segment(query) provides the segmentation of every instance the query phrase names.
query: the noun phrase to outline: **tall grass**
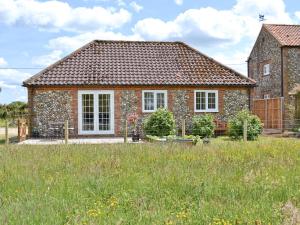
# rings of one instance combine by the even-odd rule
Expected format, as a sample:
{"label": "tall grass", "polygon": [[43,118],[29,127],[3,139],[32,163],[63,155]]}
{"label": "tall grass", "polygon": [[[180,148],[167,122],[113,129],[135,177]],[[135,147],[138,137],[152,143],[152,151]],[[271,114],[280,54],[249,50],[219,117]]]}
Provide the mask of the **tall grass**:
{"label": "tall grass", "polygon": [[25,146],[0,146],[0,224],[211,224],[223,224],[227,222],[243,224],[254,224],[257,220],[264,224],[280,224],[284,218],[281,209],[286,202],[291,201],[295,206],[300,207],[300,140],[263,138],[255,142],[234,142],[218,139],[213,141],[210,146],[196,146],[191,148],[181,145],[129,144],[111,145]]}

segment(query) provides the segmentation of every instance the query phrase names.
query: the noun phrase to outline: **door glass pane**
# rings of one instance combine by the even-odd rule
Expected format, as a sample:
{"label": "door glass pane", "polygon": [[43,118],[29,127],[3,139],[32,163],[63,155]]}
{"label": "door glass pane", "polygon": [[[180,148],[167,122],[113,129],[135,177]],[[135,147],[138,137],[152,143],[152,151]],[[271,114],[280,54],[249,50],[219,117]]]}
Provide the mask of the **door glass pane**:
{"label": "door glass pane", "polygon": [[215,109],[216,107],[216,94],[214,93],[208,93],[208,109]]}
{"label": "door glass pane", "polygon": [[144,92],[144,110],[154,110],[154,93],[152,92]]}
{"label": "door glass pane", "polygon": [[205,110],[206,108],[206,101],[205,92],[196,92],[196,109],[199,110]]}
{"label": "door glass pane", "polygon": [[93,131],[94,129],[94,95],[92,94],[83,94],[82,97],[82,110],[83,114],[82,119],[82,125],[83,125],[82,129],[85,131]]}
{"label": "door glass pane", "polygon": [[99,94],[98,98],[99,102],[99,130],[101,131],[105,131],[110,130],[110,94]]}
{"label": "door glass pane", "polygon": [[164,108],[165,106],[165,94],[163,93],[157,93],[157,109],[160,108]]}

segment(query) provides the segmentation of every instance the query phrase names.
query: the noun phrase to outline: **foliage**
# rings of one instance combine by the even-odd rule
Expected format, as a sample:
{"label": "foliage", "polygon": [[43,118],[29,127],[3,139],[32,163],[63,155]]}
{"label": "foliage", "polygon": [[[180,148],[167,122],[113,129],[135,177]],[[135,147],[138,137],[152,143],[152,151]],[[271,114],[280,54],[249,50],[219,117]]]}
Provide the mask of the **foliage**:
{"label": "foliage", "polygon": [[23,145],[0,146],[0,191],[1,195],[0,216],[0,224],[136,224],[221,224],[216,220],[224,220],[236,224],[257,224],[283,224],[283,215],[280,208],[290,200],[297,208],[300,208],[299,176],[300,172],[299,153],[300,141],[295,139],[271,138],[262,137],[256,142],[234,142],[218,138],[212,140],[210,146],[191,146],[168,144],[159,145],[147,144],[68,145],[54,145],[50,146],[34,145],[29,146]]}
{"label": "foliage", "polygon": [[7,104],[0,105],[0,119],[14,119],[18,118],[23,117],[27,114],[28,110],[27,109],[27,103],[18,101],[5,105]]}
{"label": "foliage", "polygon": [[146,134],[156,136],[162,137],[163,136],[167,136],[175,133],[175,122],[174,117],[172,113],[166,109],[162,108],[160,108],[149,116],[150,117],[146,118],[143,125],[144,131]]}
{"label": "foliage", "polygon": [[214,117],[210,114],[204,114],[202,115],[198,115],[193,117],[193,124],[192,131],[193,135],[199,136],[202,138],[207,137],[207,138],[211,137],[214,133],[215,125],[213,119],[214,121]]}
{"label": "foliage", "polygon": [[257,116],[252,114],[247,110],[243,110],[238,113],[235,117],[229,120],[229,136],[233,139],[240,139],[243,137],[243,133],[244,127],[243,127],[245,119],[247,122],[247,139],[250,140],[256,140],[260,134],[261,134],[263,129],[263,125],[260,120]]}

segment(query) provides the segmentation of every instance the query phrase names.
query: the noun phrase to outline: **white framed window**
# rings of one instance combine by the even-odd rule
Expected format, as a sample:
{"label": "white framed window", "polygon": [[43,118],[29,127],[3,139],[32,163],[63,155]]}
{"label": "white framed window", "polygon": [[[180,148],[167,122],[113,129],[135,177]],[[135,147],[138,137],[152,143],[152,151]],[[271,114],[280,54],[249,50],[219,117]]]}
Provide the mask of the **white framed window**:
{"label": "white framed window", "polygon": [[195,112],[218,112],[218,91],[216,90],[195,90],[194,93],[194,108]]}
{"label": "white framed window", "polygon": [[79,135],[92,134],[114,134],[114,91],[107,91],[83,90],[78,92],[78,131]]}
{"label": "white framed window", "polygon": [[167,108],[167,91],[165,90],[146,90],[142,91],[142,106],[143,112],[153,112],[157,110],[159,108]]}
{"label": "white framed window", "polygon": [[265,76],[270,75],[270,64],[265,64],[263,67],[263,75]]}
{"label": "white framed window", "polygon": [[264,94],[263,97],[265,99],[270,99],[270,94]]}

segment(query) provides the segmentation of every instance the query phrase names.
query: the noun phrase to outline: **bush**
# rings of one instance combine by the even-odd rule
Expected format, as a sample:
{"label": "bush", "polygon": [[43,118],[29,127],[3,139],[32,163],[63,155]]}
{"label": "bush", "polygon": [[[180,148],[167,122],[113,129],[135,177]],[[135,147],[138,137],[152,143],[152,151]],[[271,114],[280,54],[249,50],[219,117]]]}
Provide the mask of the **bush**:
{"label": "bush", "polygon": [[214,121],[214,117],[212,115],[208,114],[203,114],[205,115],[194,116],[193,119],[192,133],[196,136],[200,136],[202,138],[207,138],[211,137],[214,133],[215,125],[213,119]]}
{"label": "bush", "polygon": [[243,110],[238,113],[235,117],[230,120],[229,121],[229,136],[233,139],[241,139],[243,136],[243,125],[245,120],[247,120],[247,139],[250,140],[256,140],[260,134],[261,134],[263,129],[263,125],[260,120],[257,116],[252,114],[247,110]]}
{"label": "bush", "polygon": [[163,136],[167,136],[175,133],[175,121],[172,113],[167,110],[168,109],[162,109],[162,108],[157,110],[157,111],[153,113],[145,120],[143,125],[144,131],[146,135],[150,135],[162,137]]}

